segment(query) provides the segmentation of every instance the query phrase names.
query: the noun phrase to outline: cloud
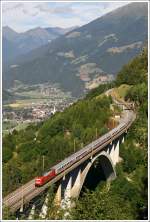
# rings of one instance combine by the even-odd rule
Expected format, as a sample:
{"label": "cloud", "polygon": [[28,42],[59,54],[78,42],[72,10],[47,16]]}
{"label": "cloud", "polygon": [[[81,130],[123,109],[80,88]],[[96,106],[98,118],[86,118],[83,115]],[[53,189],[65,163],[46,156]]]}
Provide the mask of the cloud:
{"label": "cloud", "polygon": [[16,8],[22,7],[23,4],[19,3],[18,5],[18,3],[14,5],[15,4],[9,3],[11,4],[4,4],[3,2],[3,13],[5,13],[6,11],[6,13],[10,11],[11,10],[15,9]]}
{"label": "cloud", "polygon": [[61,27],[80,26],[85,24],[111,11],[114,9],[124,5],[129,2],[61,2],[23,2],[19,3],[15,2],[2,2],[2,22],[3,26],[7,25],[19,32],[25,31],[29,29],[34,28],[38,26],[45,27],[50,26],[52,27],[57,26]]}
{"label": "cloud", "polygon": [[[48,7],[51,5],[44,3],[46,4],[41,3],[43,4],[39,4],[36,6],[34,7],[38,9],[42,12],[46,12],[47,14],[47,12],[51,14],[68,13],[69,12],[69,13],[73,12],[71,7],[66,7],[66,5],[62,5],[54,7]],[[69,11],[68,10],[69,8]]]}

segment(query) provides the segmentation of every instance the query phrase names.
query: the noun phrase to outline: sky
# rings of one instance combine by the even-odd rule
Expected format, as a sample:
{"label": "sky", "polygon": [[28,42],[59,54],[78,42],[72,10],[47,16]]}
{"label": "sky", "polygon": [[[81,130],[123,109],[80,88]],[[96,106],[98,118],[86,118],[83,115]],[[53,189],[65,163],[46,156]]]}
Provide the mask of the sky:
{"label": "sky", "polygon": [[59,27],[66,28],[74,26],[81,26],[117,8],[129,3],[130,2],[2,2],[2,26],[8,26],[12,28],[18,32],[22,32],[38,27]]}

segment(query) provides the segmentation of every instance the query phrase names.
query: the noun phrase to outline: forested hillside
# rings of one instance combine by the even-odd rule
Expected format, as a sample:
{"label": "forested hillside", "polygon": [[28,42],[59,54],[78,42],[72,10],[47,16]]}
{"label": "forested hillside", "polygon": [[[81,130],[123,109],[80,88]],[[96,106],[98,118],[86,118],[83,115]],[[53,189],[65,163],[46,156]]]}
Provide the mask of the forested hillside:
{"label": "forested hillside", "polygon": [[124,66],[117,76],[116,83],[116,87],[120,86],[120,84],[128,84],[130,87],[124,99],[130,101],[135,101],[135,110],[137,114],[137,118],[136,120],[130,129],[125,140],[125,143],[121,145],[120,150],[120,155],[122,160],[117,166],[117,179],[110,184],[106,183],[103,183],[97,186],[96,190],[94,191],[87,190],[82,196],[76,203],[76,207],[72,210],[71,215],[71,219],[77,219],[84,220],[82,219],[109,220],[124,220],[147,219],[148,215],[148,182],[147,161],[148,153],[147,155],[148,140],[147,136],[148,116],[148,99],[147,97],[148,93],[147,76],[148,70],[148,66],[147,49],[144,49],[141,55],[132,60],[131,62]]}
{"label": "forested hillside", "polygon": [[39,175],[43,172],[42,165],[42,159],[45,155],[45,167],[44,171],[49,169],[53,165],[84,146],[97,137],[107,132],[110,126],[110,117],[114,115],[118,110],[114,111],[110,110],[110,105],[112,102],[111,97],[107,97],[103,94],[99,95],[112,85],[101,85],[99,88],[89,93],[85,99],[79,101],[68,108],[62,113],[58,112],[46,121],[37,125],[31,125],[24,130],[18,131],[14,130],[12,134],[4,136],[3,141],[3,195],[5,195],[21,185],[22,184]]}

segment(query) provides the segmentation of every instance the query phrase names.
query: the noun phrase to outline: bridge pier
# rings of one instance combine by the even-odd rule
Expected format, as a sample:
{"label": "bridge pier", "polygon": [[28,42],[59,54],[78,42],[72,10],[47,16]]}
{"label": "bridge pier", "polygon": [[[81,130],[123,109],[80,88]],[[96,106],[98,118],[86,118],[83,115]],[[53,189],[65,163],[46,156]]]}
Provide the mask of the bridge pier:
{"label": "bridge pier", "polygon": [[113,142],[111,145],[110,143],[108,150],[109,148],[109,153],[111,160],[112,158],[113,164],[114,162],[114,158],[115,148],[115,144]]}
{"label": "bridge pier", "polygon": [[70,208],[71,204],[71,199],[70,201],[71,195],[72,181],[72,176],[69,175],[69,179],[67,183],[65,188],[64,189],[64,195],[63,199],[61,203],[61,207],[65,209],[66,208]]}
{"label": "bridge pier", "polygon": [[76,198],[77,195],[80,189],[81,185],[81,169],[79,169],[77,173],[77,176],[74,183],[72,188],[71,193],[72,198]]}
{"label": "bridge pier", "polygon": [[115,166],[119,161],[119,152],[120,142],[121,144],[123,140],[124,143],[124,137],[117,139],[111,144],[109,144],[106,150],[106,153],[109,154],[112,161]]}
{"label": "bridge pier", "polygon": [[124,143],[124,136],[123,134],[121,143]]}
{"label": "bridge pier", "polygon": [[55,197],[54,202],[56,206],[60,206],[62,198],[62,194],[61,196],[62,191],[62,187],[61,183],[60,183],[56,192],[56,193]]}
{"label": "bridge pier", "polygon": [[39,216],[41,217],[39,218],[46,219],[48,208],[48,207],[49,193],[49,191],[47,194],[44,202]]}
{"label": "bridge pier", "polygon": [[28,218],[28,220],[33,220],[34,219],[35,211],[35,204],[33,204],[29,215]]}
{"label": "bridge pier", "polygon": [[119,140],[117,140],[115,146],[113,158],[113,162],[115,166],[119,161],[119,144],[120,144]]}

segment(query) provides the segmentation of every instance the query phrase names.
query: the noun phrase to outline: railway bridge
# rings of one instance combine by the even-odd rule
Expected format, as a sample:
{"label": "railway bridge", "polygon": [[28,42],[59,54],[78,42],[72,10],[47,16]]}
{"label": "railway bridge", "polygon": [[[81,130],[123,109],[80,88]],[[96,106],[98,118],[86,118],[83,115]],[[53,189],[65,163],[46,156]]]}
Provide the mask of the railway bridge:
{"label": "railway bridge", "polygon": [[[116,175],[115,169],[115,165],[119,162],[119,148],[120,144],[124,142],[125,135],[130,127],[132,123],[135,119],[135,113],[124,105],[121,117],[118,126],[103,136],[94,141],[88,145],[90,152],[80,158],[75,162],[67,167],[64,171],[61,172],[57,175],[51,180],[47,183],[41,187],[35,187],[35,179],[30,181],[7,196],[3,200],[3,206],[8,207],[11,212],[15,212],[19,210],[23,211],[30,202],[40,195],[46,190],[53,184],[57,184],[56,194],[54,199],[55,203],[63,208],[71,207],[72,203],[70,199],[74,198],[78,198],[82,188],[90,171],[97,161],[100,163],[102,173],[104,174],[106,180],[109,181],[115,179]],[[49,200],[48,193],[42,206],[40,215],[41,219],[46,219],[48,207],[47,208],[48,198]],[[36,207],[33,200],[32,208],[31,206],[30,211],[28,219],[33,219],[34,212]],[[115,103],[120,104],[116,100]]]}

